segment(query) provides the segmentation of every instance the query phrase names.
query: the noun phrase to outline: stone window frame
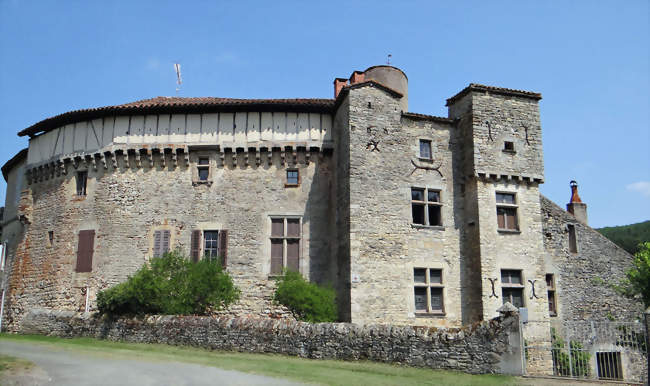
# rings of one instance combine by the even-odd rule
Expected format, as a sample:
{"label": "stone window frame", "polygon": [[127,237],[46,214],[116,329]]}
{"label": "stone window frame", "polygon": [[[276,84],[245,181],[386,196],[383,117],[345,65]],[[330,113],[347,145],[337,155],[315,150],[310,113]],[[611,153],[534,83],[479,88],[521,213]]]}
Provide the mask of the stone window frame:
{"label": "stone window frame", "polygon": [[155,250],[155,236],[156,232],[169,231],[170,235],[169,240],[169,247],[168,251],[170,252],[174,250],[173,246],[175,241],[175,227],[172,225],[158,225],[154,226],[150,229],[149,236],[149,247],[148,254],[151,258],[155,258],[159,256],[154,256]]}
{"label": "stone window frame", "polygon": [[[445,306],[444,276],[442,268],[432,267],[414,266],[412,271],[413,277],[413,290],[414,302],[413,304],[416,317],[419,316],[442,316],[446,315]],[[426,311],[418,310],[415,302],[416,300],[416,290],[425,288],[427,300]],[[440,309],[432,309],[432,291],[434,290],[440,294]],[[424,270],[424,282],[420,282],[416,281],[416,270]],[[431,277],[431,271],[435,271],[439,273],[440,282],[432,282]]]}
{"label": "stone window frame", "polygon": [[557,317],[558,313],[556,291],[555,275],[552,273],[546,273],[545,277],[547,288],[547,294],[549,309],[549,315],[552,317]]}
{"label": "stone window frame", "polygon": [[[418,160],[428,162],[432,162],[433,160],[433,140],[430,138],[422,137],[418,138],[417,156]],[[429,154],[429,157],[423,157],[422,148],[423,143],[428,145]]]}
{"label": "stone window frame", "polygon": [[[228,269],[228,260],[229,230],[225,228],[222,224],[212,223],[200,223],[190,231],[190,259],[195,262],[197,262],[205,258],[213,258],[213,256],[205,256],[205,232],[217,232],[217,252],[221,250],[222,254],[217,253],[217,257],[224,270]],[[196,241],[198,247],[195,251],[193,242]],[[197,240],[193,240],[196,236]]]}
{"label": "stone window frame", "polygon": [[[520,224],[519,217],[518,219],[519,209],[518,211],[519,206],[517,198],[517,193],[510,191],[503,191],[497,190],[495,193],[496,208],[497,222],[497,231],[504,233],[521,233],[519,224]],[[512,196],[512,203],[503,202],[499,202],[499,195],[508,196]],[[500,227],[499,222],[500,210],[504,212],[504,221],[505,227]],[[509,224],[507,220],[508,218],[507,212],[514,213],[514,224]]]}
{"label": "stone window frame", "polygon": [[88,188],[88,179],[89,175],[88,170],[78,170],[75,174],[76,193],[76,197],[81,198],[87,196]]}
{"label": "stone window frame", "polygon": [[[192,174],[192,186],[202,185],[206,185],[211,186],[213,182],[215,166],[215,160],[214,151],[209,151],[204,150],[200,151],[196,151],[192,152],[190,158]],[[206,168],[208,171],[208,175],[206,179],[200,179],[200,170],[205,170]],[[204,160],[207,159],[207,164],[201,164],[201,160]]]}
{"label": "stone window frame", "polygon": [[[270,245],[269,254],[269,278],[278,277],[282,275],[282,272],[273,272],[273,244],[279,240],[282,242],[282,271],[288,268],[288,253],[287,246],[290,241],[298,240],[298,267],[297,271],[301,272],[303,256],[302,250],[303,246],[303,217],[300,215],[269,215],[269,241]],[[298,236],[288,234],[288,220],[298,220],[298,226],[299,232]],[[273,235],[273,220],[278,220],[283,219],[283,235]]]}
{"label": "stone window frame", "polygon": [[[291,167],[286,169],[285,170],[285,187],[296,187],[300,186],[301,182],[301,176],[300,169],[296,167]],[[291,172],[296,172],[297,174],[295,183],[289,182],[289,173]]]}
{"label": "stone window frame", "polygon": [[[500,270],[501,287],[502,291],[501,292],[503,303],[508,301],[516,307],[517,307],[512,300],[513,300],[512,296],[506,297],[506,292],[510,293],[514,293],[515,291],[520,292],[521,296],[522,303],[519,307],[523,308],[526,307],[525,291],[524,278],[523,270],[514,268],[505,268]],[[519,283],[512,283],[512,277],[508,275],[508,279],[507,283],[504,279],[504,273],[518,273]]]}
{"label": "stone window frame", "polygon": [[[434,187],[413,185],[409,188],[411,212],[411,226],[415,228],[424,228],[444,230],[443,211],[443,196],[442,189]],[[424,224],[414,222],[413,210],[415,205],[424,206]],[[431,225],[429,209],[430,206],[437,207],[439,211],[438,215],[440,220],[438,224]],[[424,192],[423,195],[424,200],[413,200],[413,194],[414,190],[420,190]],[[438,195],[438,201],[429,201],[429,192],[436,192]]]}

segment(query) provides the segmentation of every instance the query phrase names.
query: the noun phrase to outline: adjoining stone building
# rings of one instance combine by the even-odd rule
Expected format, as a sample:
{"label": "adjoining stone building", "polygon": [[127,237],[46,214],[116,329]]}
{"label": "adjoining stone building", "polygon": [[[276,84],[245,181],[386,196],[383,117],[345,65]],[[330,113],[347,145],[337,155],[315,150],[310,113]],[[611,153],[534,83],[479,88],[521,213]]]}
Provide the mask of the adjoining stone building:
{"label": "adjoining stone building", "polygon": [[408,112],[408,79],[401,70],[390,66],[375,66],[334,81],[334,99],[243,99],[159,97],[121,105],[72,111],[39,122],[18,133],[29,138],[29,146],[1,168],[8,185],[2,227],[7,252],[1,279],[5,297],[3,326],[18,331],[22,316],[31,308],[93,311],[98,291],[123,281],[146,261],[175,248],[195,259],[219,257],[242,291],[242,298],[230,311],[239,315],[273,316],[280,312],[271,302],[275,276],[284,268],[298,269],[310,281],[332,284],[337,288],[340,316],[343,321],[438,326],[456,326],[491,318],[506,300],[526,309],[529,319],[543,322],[531,338],[549,341],[549,325],[558,320],[633,318],[641,314],[641,304],[620,297],[596,278],[619,279],[630,265],[632,257],[587,226],[586,209],[571,199],[572,215],[539,194],[544,174],[538,93],[472,84],[447,100],[448,118]]}

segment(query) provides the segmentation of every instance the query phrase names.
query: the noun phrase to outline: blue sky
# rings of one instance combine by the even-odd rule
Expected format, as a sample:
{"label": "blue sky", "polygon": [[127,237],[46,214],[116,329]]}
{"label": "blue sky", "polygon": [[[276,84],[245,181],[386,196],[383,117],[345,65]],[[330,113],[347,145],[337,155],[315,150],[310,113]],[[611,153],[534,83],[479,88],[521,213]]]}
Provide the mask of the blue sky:
{"label": "blue sky", "polygon": [[[120,1],[0,1],[0,165],[28,144],[26,138],[16,137],[17,132],[45,118],[71,110],[117,104],[155,96],[175,94],[174,61],[182,63],[184,85],[179,95],[254,98],[332,97],[332,80],[386,61],[387,54],[392,54],[392,62],[409,76],[409,109],[414,112],[446,116],[445,100],[472,82],[541,92],[544,99],[540,102],[546,176],[541,191],[563,207],[570,197],[569,180],[579,181],[581,198],[588,204],[590,224],[595,227],[633,223],[650,219],[650,157],[649,2],[645,0],[607,1],[430,1],[296,2]],[[6,184],[0,181],[0,202],[4,202]]]}

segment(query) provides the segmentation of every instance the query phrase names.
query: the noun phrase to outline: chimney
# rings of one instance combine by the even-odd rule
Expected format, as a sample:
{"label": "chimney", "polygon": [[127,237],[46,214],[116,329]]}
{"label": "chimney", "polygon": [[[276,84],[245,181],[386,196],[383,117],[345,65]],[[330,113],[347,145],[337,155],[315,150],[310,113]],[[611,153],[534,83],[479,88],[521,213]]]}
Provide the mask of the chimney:
{"label": "chimney", "polygon": [[567,205],[567,211],[572,214],[577,220],[586,225],[588,225],[587,212],[587,205],[582,202],[578,194],[578,185],[576,180],[570,181],[571,193],[571,197],[570,201]]}
{"label": "chimney", "polygon": [[348,79],[342,78],[335,78],[334,83],[334,98],[337,98],[339,94],[343,87],[347,86]]}
{"label": "chimney", "polygon": [[354,84],[362,82],[365,80],[365,73],[360,71],[355,71],[352,74],[351,78],[350,76],[350,84]]}

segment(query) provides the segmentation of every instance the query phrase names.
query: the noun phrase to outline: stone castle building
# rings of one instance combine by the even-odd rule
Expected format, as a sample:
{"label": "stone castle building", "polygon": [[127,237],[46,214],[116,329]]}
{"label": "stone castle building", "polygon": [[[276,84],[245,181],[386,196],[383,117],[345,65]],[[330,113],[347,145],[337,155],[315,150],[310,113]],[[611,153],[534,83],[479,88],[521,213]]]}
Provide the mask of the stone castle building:
{"label": "stone castle building", "polygon": [[447,118],[408,112],[408,80],[402,70],[389,66],[375,66],[334,81],[334,99],[244,99],[160,97],[114,106],[71,111],[39,122],[17,133],[29,137],[29,145],[1,168],[8,185],[2,227],[5,256],[2,262],[3,326],[18,331],[22,316],[32,308],[94,311],[97,292],[122,281],[149,260],[175,248],[194,259],[219,258],[242,291],[241,300],[229,310],[238,315],[274,316],[279,310],[271,302],[275,276],[285,268],[296,269],[313,282],[330,284],[336,287],[341,320],[359,323],[384,323],[435,326],[457,326],[494,317],[505,300],[527,310],[527,317],[545,326],[530,334],[546,341],[553,321],[637,317],[642,305],[618,296],[601,280],[622,278],[632,258],[587,225],[586,205],[580,202],[575,184],[567,212],[540,194],[538,186],[545,181],[538,93],[472,84],[447,100]]}

